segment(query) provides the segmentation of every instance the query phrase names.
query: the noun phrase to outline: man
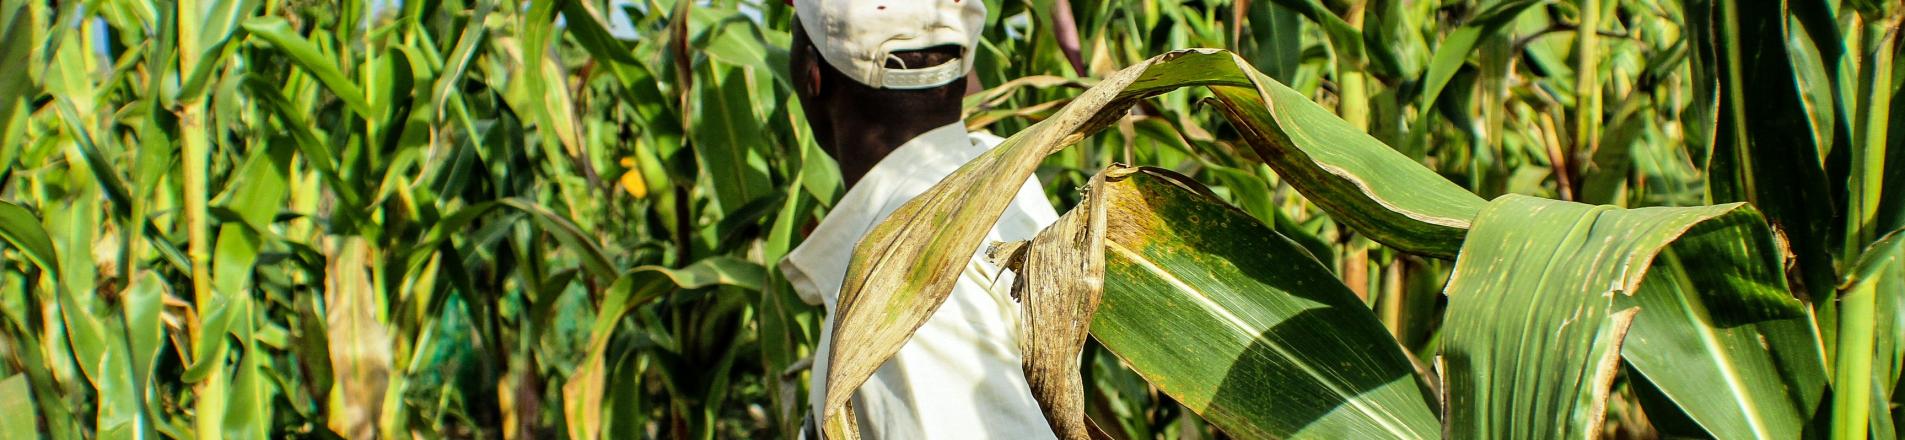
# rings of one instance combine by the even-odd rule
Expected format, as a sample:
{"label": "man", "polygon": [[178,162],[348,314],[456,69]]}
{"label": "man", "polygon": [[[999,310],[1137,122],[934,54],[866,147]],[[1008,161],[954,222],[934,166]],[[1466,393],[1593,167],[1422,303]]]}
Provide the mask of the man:
{"label": "man", "polygon": [[[816,138],[838,163],[850,190],[802,244],[779,264],[805,302],[823,303],[829,316],[814,358],[810,398],[812,417],[821,418],[836,301],[855,246],[868,231],[902,205],[1000,141],[996,136],[966,133],[961,116],[961,101],[986,12],[983,0],[794,0],[797,19],[790,55],[790,69],[798,98]],[[1029,392],[1021,369],[1019,305],[1009,297],[1010,274],[987,262],[976,249],[949,297],[908,342],[857,391],[853,399],[863,437],[891,439],[940,438],[1053,438],[1053,434]],[[1034,179],[1026,183],[990,233],[988,241],[1026,240],[1058,217]]]}

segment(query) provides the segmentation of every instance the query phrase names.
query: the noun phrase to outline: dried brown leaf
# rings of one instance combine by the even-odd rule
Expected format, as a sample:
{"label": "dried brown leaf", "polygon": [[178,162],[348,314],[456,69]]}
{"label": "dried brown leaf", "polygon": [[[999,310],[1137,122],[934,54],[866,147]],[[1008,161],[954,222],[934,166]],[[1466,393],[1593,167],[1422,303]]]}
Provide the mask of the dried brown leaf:
{"label": "dried brown leaf", "polygon": [[1107,204],[1103,195],[1104,181],[1129,173],[1134,169],[1116,165],[1092,178],[1079,205],[1040,233],[1026,246],[1010,248],[1017,253],[1006,263],[1017,275],[1012,289],[1014,297],[1022,303],[1024,338],[1021,342],[1024,373],[1033,395],[1057,435],[1064,439],[1083,440],[1091,437],[1084,411],[1084,391],[1080,374],[1080,356],[1087,339],[1093,314],[1098,308],[1105,276],[1104,248]]}

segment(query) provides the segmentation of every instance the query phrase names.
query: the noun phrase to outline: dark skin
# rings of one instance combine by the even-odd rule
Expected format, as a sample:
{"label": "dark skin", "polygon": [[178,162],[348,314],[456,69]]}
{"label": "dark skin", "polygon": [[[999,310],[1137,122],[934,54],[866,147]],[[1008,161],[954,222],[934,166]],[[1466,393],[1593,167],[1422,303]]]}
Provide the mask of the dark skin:
{"label": "dark skin", "polygon": [[[790,48],[789,66],[794,88],[816,140],[838,163],[845,183],[850,187],[857,183],[872,167],[898,147],[924,133],[960,120],[962,98],[968,86],[968,81],[958,81],[936,88],[917,90],[876,89],[845,76],[825,61],[796,21]],[[906,66],[934,66],[957,59],[958,47],[945,46],[921,50],[893,53]],[[896,68],[900,65],[889,59],[888,67]]]}

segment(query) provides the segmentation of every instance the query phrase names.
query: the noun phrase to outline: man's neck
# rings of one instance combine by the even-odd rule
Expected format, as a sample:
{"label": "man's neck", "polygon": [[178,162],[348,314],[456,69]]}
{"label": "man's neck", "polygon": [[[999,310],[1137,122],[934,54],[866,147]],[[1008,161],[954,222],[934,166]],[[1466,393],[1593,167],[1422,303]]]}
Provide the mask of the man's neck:
{"label": "man's neck", "polygon": [[938,123],[924,122],[915,122],[903,124],[884,124],[849,118],[836,119],[833,132],[836,136],[829,148],[838,162],[842,176],[848,187],[852,187],[876,165],[895,150],[923,134],[956,122],[956,118]]}

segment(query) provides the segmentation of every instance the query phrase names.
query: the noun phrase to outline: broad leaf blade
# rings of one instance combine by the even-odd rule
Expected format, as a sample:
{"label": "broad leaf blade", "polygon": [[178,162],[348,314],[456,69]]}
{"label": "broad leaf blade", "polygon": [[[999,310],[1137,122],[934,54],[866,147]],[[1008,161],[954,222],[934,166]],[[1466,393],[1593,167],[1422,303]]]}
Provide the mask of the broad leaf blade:
{"label": "broad leaf blade", "polygon": [[1799,438],[1821,399],[1827,378],[1817,332],[1806,307],[1788,294],[1780,251],[1760,217],[1735,213],[1699,223],[1657,256],[1635,299],[1642,312],[1624,346],[1622,357],[1714,438]]}
{"label": "broad leaf blade", "polygon": [[252,36],[257,37],[280,50],[296,64],[314,76],[353,111],[364,117],[375,115],[362,90],[342,72],[334,59],[321,53],[311,41],[297,34],[287,21],[278,17],[257,17],[244,20],[242,25]]}
{"label": "broad leaf blade", "polygon": [[590,275],[603,279],[615,278],[617,273],[611,259],[593,237],[568,218],[532,201],[519,198],[506,198],[501,200],[482,202],[465,207],[445,217],[432,226],[411,249],[418,251],[409,254],[408,268],[413,271],[421,267],[439,245],[476,220],[495,210],[505,208],[527,214],[537,225],[557,239],[564,249],[573,250],[580,259],[581,267]]}
{"label": "broad leaf blade", "polygon": [[[1449,432],[1454,437],[1552,438],[1597,436],[1605,414],[1606,395],[1624,343],[1637,345],[1624,353],[1667,394],[1705,400],[1681,403],[1699,421],[1766,419],[1749,434],[1794,439],[1820,390],[1818,357],[1784,343],[1772,343],[1771,358],[1753,331],[1775,332],[1769,339],[1809,337],[1803,324],[1780,320],[1803,319],[1795,300],[1785,295],[1770,231],[1751,208],[1738,204],[1685,208],[1622,209],[1512,195],[1492,201],[1476,220],[1446,291],[1450,302],[1443,344]],[[1685,276],[1667,270],[1645,284],[1650,267],[1676,264],[1676,255],[1703,254],[1705,274]],[[1768,321],[1766,327],[1725,329],[1721,334],[1687,331],[1712,325],[1735,326]],[[1717,378],[1692,373],[1693,366],[1718,366],[1725,374]],[[1677,282],[1700,294],[1681,297]],[[1752,399],[1745,406],[1725,402]]]}
{"label": "broad leaf blade", "polygon": [[41,438],[35,422],[38,418],[33,395],[24,374],[17,374],[0,380],[0,411],[9,416],[13,421],[0,426],[0,440],[27,440]]}
{"label": "broad leaf blade", "polygon": [[603,432],[602,400],[607,389],[607,359],[614,354],[608,351],[614,328],[630,310],[657,298],[672,289],[689,289],[723,285],[738,286],[753,290],[760,290],[766,272],[760,265],[730,257],[715,257],[701,260],[683,269],[648,266],[636,268],[621,277],[608,289],[590,331],[590,342],[585,351],[586,355],[562,390],[565,402],[563,410],[571,438],[595,439]]}
{"label": "broad leaf blade", "polygon": [[1362,302],[1304,249],[1243,212],[1222,203],[1185,178],[1150,169],[1106,185],[1107,221],[1106,290],[1091,332],[1099,341],[1155,386],[1232,435],[1242,438],[1435,438],[1439,425],[1404,353]]}
{"label": "broad leaf blade", "polygon": [[[0,64],[12,66],[24,66],[28,63],[33,51],[32,43],[40,41],[40,29],[36,18],[30,11],[25,1],[0,1],[0,42]],[[35,83],[28,74],[22,73],[0,76],[0,143],[7,145],[20,145],[25,131],[26,114],[31,110],[30,104],[40,85]],[[0,167],[11,167],[14,153],[10,147],[0,150]]]}
{"label": "broad leaf blade", "polygon": [[706,75],[696,86],[697,98],[692,107],[696,125],[691,136],[695,153],[714,195],[714,200],[724,215],[732,215],[746,204],[771,193],[771,184],[768,177],[766,158],[762,151],[761,132],[765,124],[749,105],[756,99],[751,93],[756,73],[745,67],[722,66],[715,61],[703,64]]}
{"label": "broad leaf blade", "polygon": [[8,202],[0,201],[0,238],[23,253],[27,259],[49,273],[56,282],[60,280],[60,272],[59,260],[51,238],[40,224],[39,218],[26,209]]}
{"label": "broad leaf blade", "polygon": [[1277,171],[1285,180],[1331,214],[1333,218],[1350,225],[1373,240],[1411,252],[1446,257],[1454,256],[1472,219],[1485,201],[1389,148],[1293,90],[1265,80],[1260,91],[1236,87],[1211,87],[1221,108],[1238,127],[1241,135],[1260,159]]}

